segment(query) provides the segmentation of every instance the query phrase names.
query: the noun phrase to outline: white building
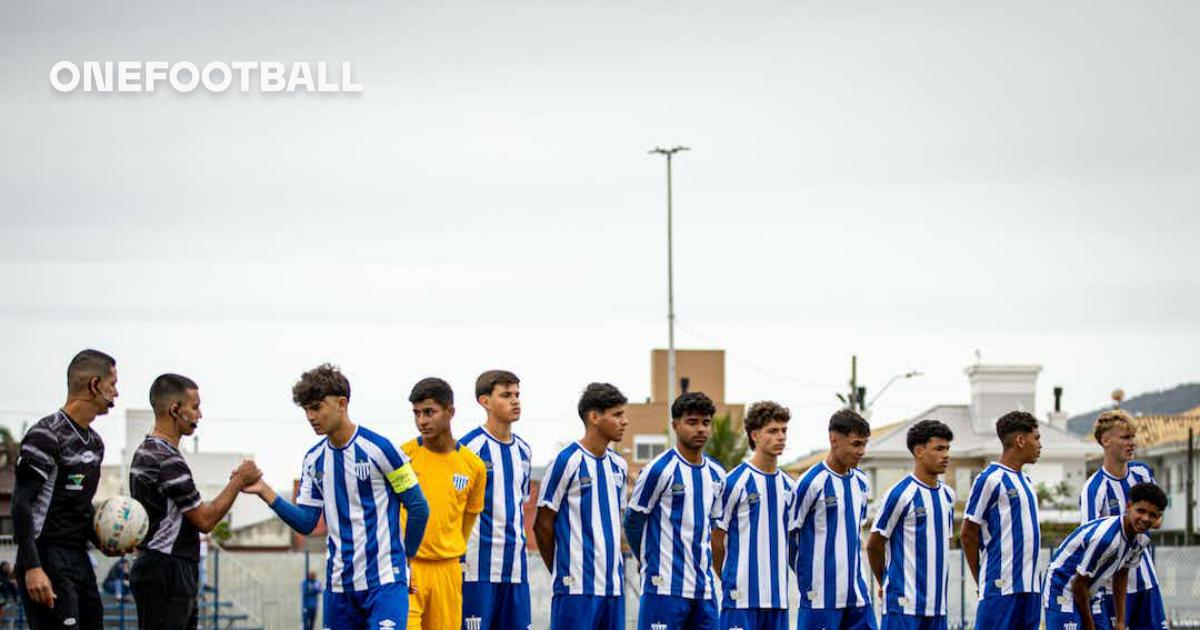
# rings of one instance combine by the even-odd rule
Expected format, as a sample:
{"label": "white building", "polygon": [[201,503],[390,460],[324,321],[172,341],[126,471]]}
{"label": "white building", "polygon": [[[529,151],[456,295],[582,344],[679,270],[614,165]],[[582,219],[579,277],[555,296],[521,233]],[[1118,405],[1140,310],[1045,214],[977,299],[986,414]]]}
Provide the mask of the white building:
{"label": "white building", "polygon": [[[933,419],[946,423],[955,434],[951,450],[951,464],[945,479],[955,490],[961,503],[966,501],[974,477],[991,462],[998,459],[1002,450],[995,428],[995,421],[1006,412],[1018,410],[1036,413],[1036,384],[1041,365],[988,365],[976,364],[965,369],[970,389],[970,404],[937,404],[902,422],[873,428],[873,435],[860,467],[870,475],[876,498],[912,470],[912,457],[906,446],[907,429],[920,420]],[[1068,433],[1065,428],[1066,414],[1052,411],[1040,425],[1042,452],[1039,462],[1026,470],[1032,481],[1050,492],[1064,484],[1055,500],[1043,501],[1041,516],[1044,521],[1074,522],[1078,519],[1077,496],[1086,476],[1085,460],[1100,453],[1099,446]],[[827,450],[811,455],[787,468],[799,472],[824,458]]]}

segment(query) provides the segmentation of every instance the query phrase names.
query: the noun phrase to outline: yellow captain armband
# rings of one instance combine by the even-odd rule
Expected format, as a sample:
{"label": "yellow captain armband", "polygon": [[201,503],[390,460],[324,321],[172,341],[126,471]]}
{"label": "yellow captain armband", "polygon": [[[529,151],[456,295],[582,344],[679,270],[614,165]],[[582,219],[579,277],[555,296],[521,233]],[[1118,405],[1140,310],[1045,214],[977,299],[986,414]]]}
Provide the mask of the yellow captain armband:
{"label": "yellow captain armband", "polygon": [[410,464],[406,464],[388,473],[386,476],[395,493],[400,494],[417,485],[418,484],[417,475]]}

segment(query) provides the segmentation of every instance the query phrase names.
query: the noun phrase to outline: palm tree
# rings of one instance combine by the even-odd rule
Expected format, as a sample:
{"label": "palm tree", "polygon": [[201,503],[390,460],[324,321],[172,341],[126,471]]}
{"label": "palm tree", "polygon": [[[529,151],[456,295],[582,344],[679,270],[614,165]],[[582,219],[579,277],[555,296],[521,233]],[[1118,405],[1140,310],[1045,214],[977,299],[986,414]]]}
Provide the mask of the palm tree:
{"label": "palm tree", "polygon": [[712,432],[709,440],[705,447],[705,453],[719,462],[727,471],[732,469],[744,460],[748,451],[748,446],[745,434],[741,432],[728,414],[722,414],[714,417],[712,423]]}

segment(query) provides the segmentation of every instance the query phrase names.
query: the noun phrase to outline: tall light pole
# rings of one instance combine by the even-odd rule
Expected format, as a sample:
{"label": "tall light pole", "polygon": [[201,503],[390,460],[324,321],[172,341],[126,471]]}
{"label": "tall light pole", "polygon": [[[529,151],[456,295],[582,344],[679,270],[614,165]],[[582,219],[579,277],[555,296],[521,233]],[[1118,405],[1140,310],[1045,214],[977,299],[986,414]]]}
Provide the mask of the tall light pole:
{"label": "tall light pole", "polygon": [[675,388],[677,379],[674,334],[674,326],[675,320],[673,290],[673,218],[672,195],[672,164],[673,156],[677,153],[690,150],[687,146],[676,146],[668,149],[656,147],[648,152],[652,154],[660,154],[666,156],[667,190],[667,238],[668,260],[668,327],[669,331],[668,356],[668,386],[667,393],[668,415],[668,430],[670,430],[670,406],[673,402],[675,397]]}

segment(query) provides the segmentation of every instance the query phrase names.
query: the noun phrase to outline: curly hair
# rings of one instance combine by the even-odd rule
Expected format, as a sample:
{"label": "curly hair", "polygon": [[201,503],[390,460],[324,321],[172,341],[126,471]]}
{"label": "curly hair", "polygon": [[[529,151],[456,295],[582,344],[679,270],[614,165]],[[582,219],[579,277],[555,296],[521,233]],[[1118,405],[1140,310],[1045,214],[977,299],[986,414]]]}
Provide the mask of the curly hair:
{"label": "curly hair", "polygon": [[689,413],[693,413],[711,417],[716,413],[716,408],[712,400],[705,394],[701,392],[688,392],[678,396],[671,406],[671,417],[675,420],[681,419],[685,415]]}
{"label": "curly hair", "polygon": [[844,408],[834,413],[829,420],[828,431],[837,433],[847,436],[854,434],[865,437],[869,437],[871,432],[869,423],[859,414],[852,409]]}
{"label": "curly hair", "polygon": [[1123,425],[1132,431],[1136,433],[1136,428],[1133,422],[1132,416],[1122,409],[1113,409],[1100,414],[1094,424],[1093,434],[1097,443],[1100,443],[1103,435],[1113,428],[1119,425]]}
{"label": "curly hair", "polygon": [[936,438],[945,439],[948,443],[954,439],[952,430],[944,423],[936,420],[926,419],[918,422],[909,429],[906,435],[906,444],[909,451],[914,453],[916,447],[928,444],[931,439]]}
{"label": "curly hair", "polygon": [[751,435],[752,431],[760,430],[772,421],[787,423],[790,419],[790,410],[774,401],[761,401],[752,404],[747,413],[743,423],[748,442],[751,449],[756,447],[755,441]]}
{"label": "curly hair", "polygon": [[303,408],[319,402],[328,396],[336,396],[350,398],[351,388],[348,380],[336,365],[325,363],[303,373],[292,389],[294,403]]}
{"label": "curly hair", "polygon": [[586,423],[589,411],[596,411],[600,413],[627,403],[627,398],[614,386],[608,383],[601,383],[593,382],[588,385],[582,394],[578,404],[578,412],[580,419]]}
{"label": "curly hair", "polygon": [[1012,411],[1003,415],[997,420],[995,425],[998,437],[1005,448],[1010,445],[1014,436],[1020,433],[1030,433],[1038,428],[1038,421],[1032,414],[1022,411]]}

